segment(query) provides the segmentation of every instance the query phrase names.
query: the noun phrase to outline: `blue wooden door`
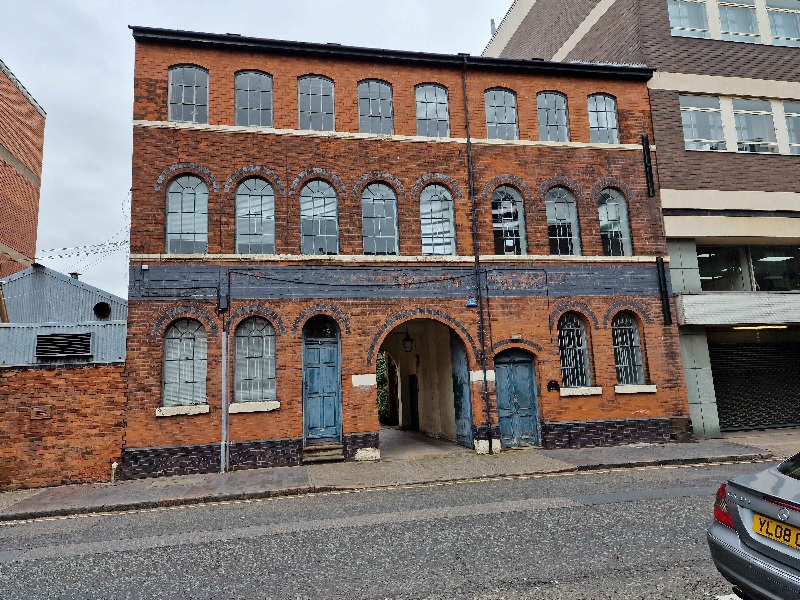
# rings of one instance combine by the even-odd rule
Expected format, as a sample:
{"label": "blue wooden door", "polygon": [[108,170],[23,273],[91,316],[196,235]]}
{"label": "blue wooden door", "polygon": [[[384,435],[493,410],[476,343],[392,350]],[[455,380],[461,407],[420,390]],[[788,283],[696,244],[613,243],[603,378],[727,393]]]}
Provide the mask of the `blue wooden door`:
{"label": "blue wooden door", "polygon": [[326,317],[315,317],[304,328],[303,353],[303,390],[305,433],[306,444],[325,443],[341,443],[341,386],[340,355],[338,329],[333,321]]}
{"label": "blue wooden door", "polygon": [[495,360],[496,389],[498,410],[498,415],[501,437],[501,444],[503,448],[531,445],[540,445],[540,434],[538,400],[538,392],[535,380],[532,356],[525,352],[512,350],[501,354]]}
{"label": "blue wooden door", "polygon": [[456,427],[456,440],[458,444],[471,449],[474,447],[473,434],[473,428],[472,407],[470,389],[468,360],[465,346],[459,337],[451,331],[450,345],[451,349],[452,372]]}

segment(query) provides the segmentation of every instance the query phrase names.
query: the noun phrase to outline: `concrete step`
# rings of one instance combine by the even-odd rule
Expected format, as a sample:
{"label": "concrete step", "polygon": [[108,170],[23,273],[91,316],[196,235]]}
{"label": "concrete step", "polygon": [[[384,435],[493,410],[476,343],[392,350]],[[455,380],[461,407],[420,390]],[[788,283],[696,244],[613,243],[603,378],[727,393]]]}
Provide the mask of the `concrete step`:
{"label": "concrete step", "polygon": [[340,462],[344,461],[343,445],[333,444],[317,444],[315,445],[307,446],[303,448],[303,455],[302,462],[305,464],[310,463],[333,462]]}

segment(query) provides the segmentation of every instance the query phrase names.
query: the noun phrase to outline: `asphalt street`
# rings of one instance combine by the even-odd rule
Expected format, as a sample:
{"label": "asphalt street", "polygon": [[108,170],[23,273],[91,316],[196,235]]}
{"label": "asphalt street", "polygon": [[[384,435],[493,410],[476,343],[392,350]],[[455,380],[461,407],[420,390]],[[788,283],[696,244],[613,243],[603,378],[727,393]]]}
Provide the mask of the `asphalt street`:
{"label": "asphalt street", "polygon": [[768,464],[659,468],[551,475],[526,478],[318,495],[184,507],[105,516],[62,518],[0,526],[0,596],[3,600],[163,598],[176,599],[436,599],[711,600],[731,592],[710,561],[704,535],[712,513],[713,494],[728,476],[764,469]]}

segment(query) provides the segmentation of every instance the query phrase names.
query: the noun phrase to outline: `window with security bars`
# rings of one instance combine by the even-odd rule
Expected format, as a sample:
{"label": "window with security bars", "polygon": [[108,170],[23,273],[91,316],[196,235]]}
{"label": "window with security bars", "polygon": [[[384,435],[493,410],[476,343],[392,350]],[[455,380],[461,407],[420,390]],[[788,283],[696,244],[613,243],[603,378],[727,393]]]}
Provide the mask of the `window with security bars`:
{"label": "window with security bars", "polygon": [[392,135],[394,133],[393,116],[392,86],[385,82],[377,80],[368,80],[358,83],[359,132],[364,133]]}
{"label": "window with security bars", "polygon": [[338,199],[335,191],[329,183],[321,180],[313,180],[301,190],[300,199],[301,253],[308,255],[335,255],[339,253],[338,242]]}
{"label": "window with security bars", "polygon": [[415,87],[416,105],[417,135],[429,137],[450,137],[448,94],[447,89],[439,85],[428,84]]}
{"label": "window with security bars", "polygon": [[518,140],[518,123],[516,94],[510,90],[499,88],[487,90],[485,94],[485,107],[488,139],[513,140]]}
{"label": "window with security bars", "polygon": [[800,47],[800,2],[797,0],[766,0],[767,9],[769,17],[770,27],[773,45]]}
{"label": "window with security bars", "polygon": [[668,0],[668,9],[671,32],[671,36],[706,38],[710,36],[705,0]]}
{"label": "window with security bars", "polygon": [[539,125],[539,136],[541,141],[568,142],[570,138],[568,121],[567,98],[563,94],[555,92],[540,92],[537,96],[537,113]]}
{"label": "window with security bars", "polygon": [[275,195],[272,186],[264,180],[253,178],[243,181],[236,189],[236,249],[238,254],[275,254]]}
{"label": "window with security bars", "polygon": [[619,385],[644,385],[645,379],[639,329],[636,319],[630,314],[626,312],[616,314],[612,321],[612,333],[617,381]]}
{"label": "window with security bars", "polygon": [[573,194],[567,189],[563,187],[554,187],[547,191],[545,202],[550,250],[551,255],[581,255],[581,250],[577,209]]}
{"label": "window with security bars", "polygon": [[721,108],[719,98],[704,96],[680,96],[680,103],[682,123],[686,150],[727,150],[723,128]]}
{"label": "window with security bars", "polygon": [[272,325],[265,318],[253,317],[242,322],[236,329],[234,337],[234,402],[263,402],[276,400],[276,333]]}
{"label": "window with security bars", "polygon": [[791,154],[800,154],[800,102],[785,102],[784,105],[789,142],[789,150]]}
{"label": "window with security bars", "polygon": [[81,333],[77,334],[45,334],[36,336],[36,340],[35,357],[43,359],[88,357],[92,356],[91,347],[91,333]]}
{"label": "window with security bars", "polygon": [[496,255],[522,255],[527,254],[523,199],[521,195],[515,188],[508,186],[500,186],[492,193],[492,211],[494,242],[494,250]]}
{"label": "window with security bars", "polygon": [[298,96],[299,130],[334,131],[334,84],[332,80],[319,76],[306,76],[298,79]]}
{"label": "window with security bars", "polygon": [[585,324],[582,318],[575,313],[569,313],[563,314],[558,323],[558,335],[562,382],[562,387],[569,388],[591,386],[591,377],[587,336]]}
{"label": "window with security bars", "polygon": [[620,142],[616,99],[612,96],[605,94],[595,94],[588,96],[589,121],[590,127],[590,139],[592,143],[604,143],[617,144]]}
{"label": "window with security bars", "polygon": [[235,125],[248,126],[273,127],[273,80],[271,76],[263,72],[254,71],[250,72],[238,72],[235,77]]}
{"label": "window with security bars", "polygon": [[778,149],[775,126],[772,113],[772,108],[770,100],[734,98],[732,103],[736,129],[738,146],[738,151],[742,152],[763,153],[777,153]]}
{"label": "window with security bars", "polygon": [[721,25],[722,40],[752,43],[761,43],[756,10],[756,0],[720,0],[718,3]]}
{"label": "window with security bars", "polygon": [[168,117],[169,121],[184,122],[203,124],[208,123],[208,72],[200,67],[192,66],[177,66],[169,69],[169,100]]}
{"label": "window with security bars", "polygon": [[362,228],[363,252],[367,255],[398,255],[397,202],[396,196],[392,188],[386,184],[377,182],[369,185],[363,190],[361,197],[362,207]]}
{"label": "window with security bars", "polygon": [[191,319],[184,319],[171,324],[166,333],[164,343],[164,366],[162,403],[164,407],[206,404],[207,341],[206,331],[199,322]]}
{"label": "window with security bars", "polygon": [[200,178],[190,175],[184,175],[173,180],[168,187],[167,196],[167,222],[166,231],[167,253],[178,254],[202,254],[208,251],[208,189],[206,185]]}
{"label": "window with security bars", "polygon": [[609,188],[602,191],[599,196],[598,205],[601,239],[605,256],[632,256],[630,226],[626,204],[624,197],[617,189]]}
{"label": "window with security bars", "polygon": [[448,189],[438,184],[433,184],[424,188],[420,195],[420,209],[422,248],[422,255],[456,255],[456,249],[453,199]]}

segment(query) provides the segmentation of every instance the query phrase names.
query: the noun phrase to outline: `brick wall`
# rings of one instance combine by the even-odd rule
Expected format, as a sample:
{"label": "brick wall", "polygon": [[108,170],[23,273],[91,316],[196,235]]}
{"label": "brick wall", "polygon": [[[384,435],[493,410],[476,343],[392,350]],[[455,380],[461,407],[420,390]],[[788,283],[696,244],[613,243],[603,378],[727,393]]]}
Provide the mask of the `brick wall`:
{"label": "brick wall", "polygon": [[[33,105],[4,70],[0,67],[0,242],[29,257],[34,257],[36,246],[39,202],[39,192],[42,164],[45,118]],[[25,266],[0,258],[0,277],[4,277],[23,269]]]}
{"label": "brick wall", "polygon": [[26,488],[109,480],[111,463],[119,460],[123,443],[125,390],[122,365],[55,369],[0,369],[0,489]]}
{"label": "brick wall", "polygon": [[646,61],[642,52],[639,25],[639,0],[616,0],[612,7],[604,14],[592,28],[567,56],[566,61],[579,60],[593,62],[611,62],[631,64],[651,64]]}

